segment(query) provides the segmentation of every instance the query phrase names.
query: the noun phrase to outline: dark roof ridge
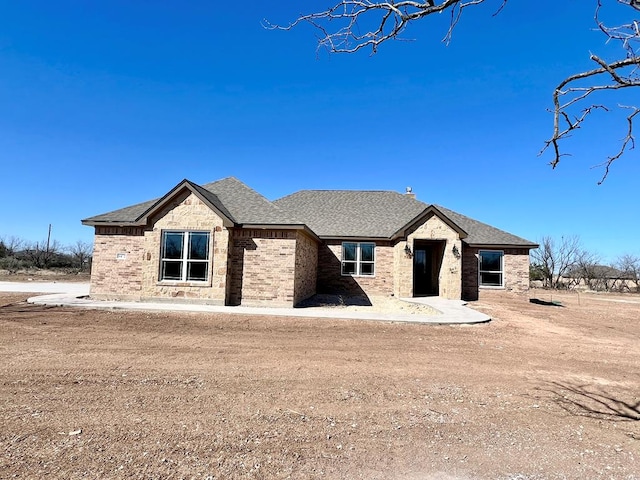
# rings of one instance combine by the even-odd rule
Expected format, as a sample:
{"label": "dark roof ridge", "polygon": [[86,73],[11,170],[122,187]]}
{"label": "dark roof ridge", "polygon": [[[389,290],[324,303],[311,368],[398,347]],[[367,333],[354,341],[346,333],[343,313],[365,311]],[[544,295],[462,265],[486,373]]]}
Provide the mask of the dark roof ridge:
{"label": "dark roof ridge", "polygon": [[303,192],[346,192],[369,193],[392,193],[400,195],[406,195],[406,193],[399,192],[394,190],[376,189],[370,189],[366,190],[358,189],[302,189],[292,193],[287,196]]}
{"label": "dark roof ridge", "polygon": [[206,199],[213,205],[224,215],[230,220],[234,223],[236,223],[236,221],[223,203],[214,192],[206,189],[200,185],[185,179],[184,181],[189,183],[196,191]]}
{"label": "dark roof ridge", "polygon": [[400,234],[405,235],[407,230],[417,223],[424,220],[428,214],[432,214],[436,215],[450,227],[457,231],[461,235],[461,239],[467,238],[468,233],[462,226],[458,224],[444,212],[435,204],[428,204],[425,209],[404,225],[393,234],[392,238],[396,237]]}
{"label": "dark roof ridge", "polygon": [[301,190],[273,201],[294,216],[303,220],[305,224],[321,237],[390,238],[410,220],[424,211],[428,205],[412,197],[392,190]]}
{"label": "dark roof ridge", "polygon": [[235,223],[233,218],[218,197],[214,193],[203,189],[197,184],[185,178],[173,187],[172,189],[142,212],[133,220],[133,223],[147,223],[149,218],[154,214],[173,197],[186,189],[193,193],[208,205],[208,207],[216,211],[223,216],[226,223]]}
{"label": "dark roof ridge", "polygon": [[246,184],[233,176],[229,176],[222,179],[207,183],[208,184],[201,185],[202,188],[208,191],[214,185],[219,184],[223,182],[227,182],[232,181],[237,183],[243,187],[252,191],[256,196],[261,198],[266,202],[274,206],[275,207],[276,205],[259,192],[250,187]]}
{"label": "dark roof ridge", "polygon": [[[302,225],[305,223],[294,218],[290,218],[291,212],[282,208],[264,196],[235,177],[231,176],[222,179],[207,183],[200,187],[215,194],[220,198],[221,202],[227,206],[229,211],[240,210],[239,215],[234,216],[236,222],[240,224],[279,224]],[[240,193],[243,189],[245,193],[250,193],[249,198],[240,199],[235,196],[234,193]],[[265,218],[252,218],[260,212],[265,214]]]}

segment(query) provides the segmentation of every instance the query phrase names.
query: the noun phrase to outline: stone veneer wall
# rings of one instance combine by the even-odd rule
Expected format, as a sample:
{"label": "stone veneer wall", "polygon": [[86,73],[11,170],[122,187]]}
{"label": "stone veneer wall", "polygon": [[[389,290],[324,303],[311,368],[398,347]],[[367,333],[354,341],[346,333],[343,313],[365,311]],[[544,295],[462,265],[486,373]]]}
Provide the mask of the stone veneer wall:
{"label": "stone veneer wall", "polygon": [[394,247],[394,260],[395,264],[394,275],[394,294],[399,297],[413,297],[413,258],[405,253],[405,248],[408,244],[412,252],[414,251],[414,241],[419,240],[436,240],[445,241],[444,252],[438,281],[439,285],[439,296],[449,299],[460,299],[462,294],[462,258],[457,258],[453,253],[453,246],[457,248],[458,252],[462,252],[462,243],[459,234],[437,216],[433,215],[407,235],[407,240],[398,242]]}
{"label": "stone veneer wall", "polygon": [[[144,259],[142,266],[142,299],[190,299],[215,304],[224,304],[226,295],[229,232],[223,225],[223,220],[193,193],[187,191],[178,196],[150,220],[151,227],[145,232]],[[191,282],[159,281],[162,230],[205,231],[210,232],[210,245],[209,280],[205,282]]]}
{"label": "stone veneer wall", "polygon": [[375,255],[375,268],[373,276],[363,276],[341,275],[342,241],[338,240],[327,240],[318,247],[318,283],[317,288],[319,293],[345,294],[352,295],[392,295],[393,289],[394,249],[389,242],[376,242]]}
{"label": "stone veneer wall", "polygon": [[308,235],[299,231],[297,234],[296,246],[295,269],[294,292],[294,305],[302,301],[316,293],[318,254],[318,243]]}
{"label": "stone veneer wall", "polygon": [[295,299],[295,276],[296,248],[298,231],[292,230],[279,230],[233,229],[231,233],[230,250],[230,282],[228,296],[228,303],[232,305],[252,305],[293,306]]}
{"label": "stone veneer wall", "polygon": [[[475,300],[486,296],[490,296],[506,292],[519,293],[524,293],[528,291],[529,287],[529,250],[520,248],[487,248],[469,247],[465,246],[463,252],[463,298],[466,300]],[[504,287],[479,287],[478,256],[479,250],[498,250],[504,252]]]}
{"label": "stone veneer wall", "polygon": [[141,296],[142,265],[144,253],[144,229],[139,227],[101,227],[95,227],[93,258],[91,270],[90,296],[97,299],[110,299],[139,300]]}

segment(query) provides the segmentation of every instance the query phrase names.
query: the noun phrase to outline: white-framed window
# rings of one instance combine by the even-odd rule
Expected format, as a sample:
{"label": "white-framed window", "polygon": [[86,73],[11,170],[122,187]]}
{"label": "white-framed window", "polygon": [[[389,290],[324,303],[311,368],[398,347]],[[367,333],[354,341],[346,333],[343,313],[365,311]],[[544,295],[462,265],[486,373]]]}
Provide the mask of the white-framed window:
{"label": "white-framed window", "polygon": [[373,276],[375,272],[375,243],[342,242],[342,248],[341,271],[342,275],[363,276]]}
{"label": "white-framed window", "polygon": [[504,252],[495,250],[479,250],[479,286],[498,287],[504,287]]}
{"label": "white-framed window", "polygon": [[209,277],[209,254],[210,232],[194,231],[162,231],[160,281],[206,282]]}

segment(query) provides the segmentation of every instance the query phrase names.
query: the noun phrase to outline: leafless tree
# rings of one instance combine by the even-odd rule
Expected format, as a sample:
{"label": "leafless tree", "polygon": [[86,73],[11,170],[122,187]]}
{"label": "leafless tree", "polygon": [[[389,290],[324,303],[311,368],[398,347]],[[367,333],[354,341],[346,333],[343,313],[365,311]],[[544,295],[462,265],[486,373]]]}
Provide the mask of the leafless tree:
{"label": "leafless tree", "polygon": [[10,236],[4,237],[0,237],[0,242],[4,247],[6,256],[11,257],[15,256],[16,253],[24,246],[26,242],[22,239],[16,236]]}
{"label": "leafless tree", "polygon": [[539,248],[532,251],[531,256],[532,265],[533,263],[543,276],[544,286],[550,288],[558,288],[563,285],[562,279],[571,268],[575,267],[577,261],[577,257],[581,251],[579,238],[577,236],[563,237],[557,243],[551,236],[546,236],[541,239]]}
{"label": "leafless tree", "polygon": [[601,267],[601,261],[599,256],[595,253],[584,250],[579,250],[575,255],[575,259],[574,264],[571,270],[572,275],[571,276],[578,285],[582,282],[591,290],[598,290],[603,289],[602,281],[606,282],[606,276],[603,276],[604,271]]}
{"label": "leafless tree", "polygon": [[84,271],[87,266],[92,254],[92,246],[90,243],[80,240],[73,244],[68,246],[66,249],[73,258],[76,263],[77,261],[77,267],[80,271]]}
{"label": "leafless tree", "polygon": [[26,246],[24,253],[25,257],[29,264],[30,264],[37,268],[48,268],[54,259],[62,250],[60,243],[56,240],[50,241],[51,242],[45,241],[29,243]]}
{"label": "leafless tree", "polygon": [[[421,1],[401,0],[374,1],[370,0],[333,0],[333,5],[325,10],[301,15],[288,25],[274,25],[265,20],[267,28],[289,30],[303,23],[311,24],[319,33],[318,48],[324,48],[333,53],[353,53],[364,49],[376,53],[380,45],[391,40],[406,40],[403,36],[410,24],[436,14],[448,13],[450,17],[449,26],[442,40],[446,43],[451,41],[453,31],[465,9],[485,3],[493,3],[497,14],[504,8],[509,0],[425,0]],[[640,86],[638,67],[640,63],[640,20],[633,17],[640,11],[640,0],[607,0],[608,5],[616,3],[629,8],[629,20],[619,25],[608,25],[601,20],[602,0],[592,0],[595,7],[594,22],[608,42],[617,42],[621,48],[618,58],[607,60],[593,53],[589,54],[595,68],[576,73],[560,81],[552,96],[553,132],[540,153],[551,150],[553,157],[549,164],[555,168],[565,154],[561,148],[561,142],[580,129],[592,113],[597,110],[609,111],[609,107],[592,101],[594,94]],[[635,146],[634,119],[640,110],[634,106],[618,105],[617,107],[627,111],[625,135],[619,148],[601,164],[604,170],[600,183],[605,180],[613,163]],[[539,8],[536,2],[530,2],[533,8]]]}
{"label": "leafless tree", "polygon": [[640,256],[628,254],[624,254],[617,259],[616,263],[616,267],[621,271],[624,276],[625,280],[632,283],[636,291],[640,292]]}

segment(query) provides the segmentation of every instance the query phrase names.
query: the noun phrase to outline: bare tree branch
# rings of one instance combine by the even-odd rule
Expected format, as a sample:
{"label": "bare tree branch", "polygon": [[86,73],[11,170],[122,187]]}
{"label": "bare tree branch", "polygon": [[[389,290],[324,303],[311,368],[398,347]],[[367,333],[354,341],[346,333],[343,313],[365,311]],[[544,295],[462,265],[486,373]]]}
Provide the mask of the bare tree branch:
{"label": "bare tree branch", "polygon": [[569,270],[573,268],[577,263],[581,250],[579,237],[575,236],[561,237],[559,242],[549,236],[544,236],[540,242],[540,246],[531,252],[531,262],[542,275],[544,286],[548,288],[559,288],[563,286],[563,278]]}
{"label": "bare tree branch", "polygon": [[76,241],[77,242],[66,247],[66,251],[68,252],[77,263],[77,267],[83,272],[88,265],[92,255],[93,249],[93,244],[80,240]]}
{"label": "bare tree branch", "polygon": [[634,283],[636,292],[640,292],[640,255],[624,254],[618,258],[616,262],[616,266],[623,274],[626,280]]}
{"label": "bare tree branch", "polygon": [[[307,23],[319,30],[318,48],[325,48],[331,53],[353,53],[369,47],[372,53],[376,53],[380,45],[390,40],[400,40],[402,34],[410,23],[437,13],[439,14],[449,10],[451,14],[450,26],[444,38],[446,44],[450,41],[453,30],[465,9],[485,2],[485,0],[441,0],[439,3],[435,0],[416,1],[406,0],[373,1],[369,0],[340,0],[324,11],[301,15],[291,23],[285,26],[272,24],[265,19],[264,24],[268,29],[289,30],[303,23]],[[502,0],[500,11],[507,0]]]}
{"label": "bare tree branch", "polygon": [[50,242],[44,240],[40,242],[32,242],[27,244],[24,251],[25,257],[31,264],[37,268],[49,268],[55,257],[62,251],[62,247],[58,241],[54,240]]}
{"label": "bare tree branch", "polygon": [[595,166],[605,168],[604,174],[598,184],[601,185],[607,177],[609,173],[611,164],[622,156],[627,149],[631,150],[635,148],[635,138],[633,134],[633,122],[634,118],[640,111],[637,107],[627,106],[620,106],[620,108],[628,108],[634,110],[631,114],[627,116],[628,130],[621,147],[617,154],[611,156],[603,163]]}
{"label": "bare tree branch", "polygon": [[[421,1],[401,0],[373,1],[369,0],[334,0],[334,5],[323,11],[301,15],[287,26],[274,25],[265,20],[266,29],[290,30],[302,23],[308,23],[319,31],[318,48],[325,48],[331,53],[354,53],[363,49],[371,49],[372,54],[376,53],[380,45],[391,40],[403,40],[402,36],[411,23],[437,13],[449,12],[451,17],[448,29],[442,41],[450,43],[453,31],[466,8],[485,3],[486,0],[425,0]],[[569,155],[561,150],[562,143],[584,124],[596,110],[610,113],[611,109],[600,103],[587,103],[594,94],[608,92],[640,86],[640,20],[634,19],[619,25],[608,26],[601,18],[602,0],[595,0],[596,6],[594,20],[599,30],[605,35],[607,42],[618,42],[622,50],[621,58],[606,60],[595,54],[590,54],[590,58],[597,66],[570,76],[561,81],[555,89],[552,96],[553,134],[545,143],[540,155],[550,149],[554,158],[549,162],[553,169],[557,167],[563,157]],[[628,128],[620,149],[597,167],[604,167],[604,173],[599,184],[605,180],[613,163],[634,146],[633,123],[638,111],[636,107],[617,106],[634,110],[627,117]],[[640,12],[640,0],[610,0],[609,5],[616,3],[631,8],[634,12]],[[508,0],[493,0],[501,3],[495,14],[503,10]]]}
{"label": "bare tree branch", "polygon": [[[573,131],[580,128],[585,120],[595,109],[610,110],[603,105],[593,104],[583,109],[580,116],[573,116],[569,114],[569,107],[581,102],[594,93],[606,90],[616,90],[624,88],[640,86],[640,79],[635,77],[635,72],[623,73],[626,67],[640,65],[640,58],[635,56],[631,58],[608,63],[592,53],[591,59],[601,67],[573,75],[562,81],[555,89],[553,95],[553,109],[554,125],[552,137],[546,141],[540,155],[550,147],[553,149],[554,157],[550,164],[554,169],[559,164],[561,157],[567,155],[560,152],[560,142],[570,136]],[[625,108],[634,108],[634,112],[627,117],[629,128],[621,149],[616,155],[609,157],[607,161],[599,166],[605,166],[605,172],[599,183],[600,184],[606,179],[611,165],[614,161],[621,157],[629,145],[633,148],[633,120],[637,112],[636,107],[621,107]],[[586,86],[571,86],[580,80],[592,78],[604,74],[608,74],[612,83],[599,84]],[[570,98],[563,103],[560,101],[569,94]],[[564,129],[560,126],[565,123]]]}
{"label": "bare tree branch", "polygon": [[26,242],[22,239],[16,236],[10,236],[6,237],[0,237],[0,244],[3,245],[6,256],[13,256],[24,246]]}

